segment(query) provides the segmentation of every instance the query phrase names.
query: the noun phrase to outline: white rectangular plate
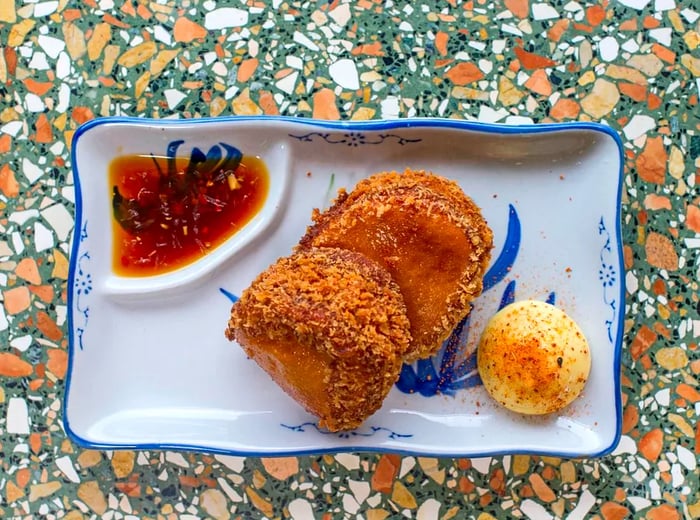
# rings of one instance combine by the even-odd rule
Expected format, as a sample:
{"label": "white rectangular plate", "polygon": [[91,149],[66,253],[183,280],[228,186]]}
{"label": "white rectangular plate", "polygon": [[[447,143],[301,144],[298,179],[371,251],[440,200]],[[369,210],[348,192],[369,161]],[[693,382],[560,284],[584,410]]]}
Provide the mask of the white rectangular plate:
{"label": "white rectangular plate", "polygon": [[[621,146],[618,136],[602,125],[584,123],[514,127],[432,119],[335,123],[289,118],[240,118],[178,121],[107,118],[89,122],[77,130],[72,148],[76,191],[76,225],[70,265],[69,296],[70,363],[64,413],[66,430],[77,443],[94,448],[181,449],[237,454],[268,455],[350,451],[385,451],[442,456],[481,456],[505,453],[527,453],[563,456],[596,456],[611,452],[619,439],[621,423],[620,370],[624,291],[620,221]],[[377,172],[407,168],[429,170],[457,181],[482,209],[494,233],[495,248],[486,290],[476,302],[468,324],[457,337],[466,364],[455,368],[437,358],[406,368],[381,409],[356,431],[337,434],[317,430],[313,418],[287,396],[223,334],[232,304],[226,294],[240,295],[255,276],[279,257],[288,255],[310,222],[312,208],[327,206],[339,187],[352,188],[358,180]],[[177,154],[188,156],[195,147],[205,152],[224,143],[238,148],[245,154],[262,156],[271,172],[269,203],[247,228],[199,263],[170,275],[143,279],[121,279],[111,271],[111,202],[107,174],[110,161],[121,154],[165,154],[169,144],[181,140]],[[490,400],[473,369],[473,352],[484,324],[504,300],[551,299],[577,321],[589,340],[592,354],[591,376],[582,396],[561,412],[543,417],[526,417],[506,411]]]}

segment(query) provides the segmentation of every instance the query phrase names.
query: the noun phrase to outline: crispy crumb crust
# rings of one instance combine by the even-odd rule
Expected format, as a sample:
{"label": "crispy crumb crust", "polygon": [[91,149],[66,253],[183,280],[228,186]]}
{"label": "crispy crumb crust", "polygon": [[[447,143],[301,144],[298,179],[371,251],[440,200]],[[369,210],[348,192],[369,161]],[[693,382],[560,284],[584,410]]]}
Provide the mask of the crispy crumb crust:
{"label": "crispy crumb crust", "polygon": [[[320,417],[320,425],[333,431],[355,428],[380,407],[384,398],[398,377],[402,360],[410,341],[409,325],[403,300],[399,289],[385,270],[362,255],[351,251],[331,248],[308,248],[289,257],[282,258],[259,275],[233,306],[226,334],[228,340],[237,340],[252,358],[256,344],[271,340],[297,349],[312,349],[323,354],[328,361],[327,376],[324,381],[326,395],[312,396],[301,400],[308,410]],[[284,390],[294,396],[298,389],[290,388],[284,380],[276,379]],[[323,407],[314,405],[317,399],[331,401],[325,413]]]}
{"label": "crispy crumb crust", "polygon": [[[460,279],[456,281],[454,292],[449,295],[445,304],[446,312],[439,318],[439,324],[425,334],[421,341],[416,340],[419,335],[414,333],[414,341],[408,352],[407,361],[428,357],[435,353],[456,325],[470,311],[470,302],[481,293],[483,286],[483,276],[488,265],[493,245],[493,236],[478,207],[462,190],[457,183],[428,172],[407,169],[404,173],[391,172],[381,173],[360,181],[350,194],[342,188],[332,206],[325,211],[314,210],[312,217],[314,224],[308,227],[305,235],[300,241],[296,251],[315,246],[335,246],[334,237],[344,236],[344,231],[355,226],[367,215],[380,216],[392,208],[400,208],[407,219],[428,217],[445,219],[446,225],[454,225],[463,232],[471,246],[470,258]],[[425,283],[430,283],[428,273]]]}

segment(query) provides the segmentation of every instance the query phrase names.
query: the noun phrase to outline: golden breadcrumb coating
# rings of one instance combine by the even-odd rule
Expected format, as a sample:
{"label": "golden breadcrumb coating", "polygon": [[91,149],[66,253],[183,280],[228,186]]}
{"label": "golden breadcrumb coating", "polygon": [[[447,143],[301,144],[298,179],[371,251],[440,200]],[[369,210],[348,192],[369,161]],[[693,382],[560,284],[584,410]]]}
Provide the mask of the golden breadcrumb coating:
{"label": "golden breadcrumb coating", "polygon": [[257,277],[233,306],[226,334],[228,339],[237,341],[249,355],[289,394],[309,411],[320,418],[320,426],[335,431],[355,428],[378,409],[398,377],[402,361],[410,342],[409,324],[403,299],[397,286],[385,270],[363,255],[348,250],[312,247],[280,259]]}
{"label": "golden breadcrumb coating", "polygon": [[413,340],[405,361],[428,357],[434,354],[461,319],[469,313],[471,301],[481,293],[483,276],[489,261],[493,242],[492,232],[483,218],[480,210],[455,182],[424,171],[407,170],[403,173],[391,172],[377,174],[359,182],[350,194],[341,189],[332,206],[324,212],[314,210],[312,217],[314,224],[308,228],[297,249],[301,251],[309,247],[336,247],[359,252],[387,269],[400,288],[405,301]]}

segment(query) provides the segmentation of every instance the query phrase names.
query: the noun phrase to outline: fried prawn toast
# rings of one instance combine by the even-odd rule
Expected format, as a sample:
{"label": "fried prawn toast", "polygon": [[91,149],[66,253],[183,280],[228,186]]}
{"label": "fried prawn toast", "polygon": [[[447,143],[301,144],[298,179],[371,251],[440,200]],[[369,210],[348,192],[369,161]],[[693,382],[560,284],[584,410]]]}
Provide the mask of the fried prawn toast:
{"label": "fried prawn toast", "polygon": [[489,261],[492,247],[492,233],[475,204],[456,183],[427,172],[407,170],[402,174],[395,172],[381,173],[361,181],[350,194],[341,189],[332,206],[323,213],[315,209],[312,218],[314,222],[300,242],[298,250],[310,247],[336,247],[359,252],[387,269],[400,288],[405,302],[413,340],[406,360],[410,361],[434,354],[457,324],[470,311],[470,302],[481,293],[483,275]]}
{"label": "fried prawn toast", "polygon": [[320,419],[319,425],[333,431],[355,428],[378,409],[398,377],[403,358],[410,341],[409,324],[400,290],[385,270],[361,254],[341,249],[311,247],[279,260],[259,276],[233,306],[226,334],[228,339],[237,341],[249,356],[254,360],[292,397]]}

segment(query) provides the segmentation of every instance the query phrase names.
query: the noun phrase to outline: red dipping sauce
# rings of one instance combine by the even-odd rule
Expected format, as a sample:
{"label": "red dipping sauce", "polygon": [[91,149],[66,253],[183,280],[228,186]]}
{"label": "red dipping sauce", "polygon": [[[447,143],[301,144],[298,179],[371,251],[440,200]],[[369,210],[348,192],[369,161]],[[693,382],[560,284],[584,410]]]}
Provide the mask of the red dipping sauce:
{"label": "red dipping sauce", "polygon": [[147,276],[170,272],[193,262],[220,245],[250,221],[263,207],[269,189],[269,175],[265,164],[259,157],[243,156],[235,171],[188,171],[189,157],[175,157],[168,168],[168,157],[128,155],[113,159],[109,169],[109,185],[111,190],[113,222],[113,269],[118,275],[134,277]]}

